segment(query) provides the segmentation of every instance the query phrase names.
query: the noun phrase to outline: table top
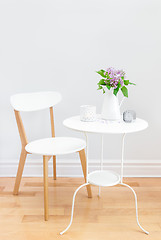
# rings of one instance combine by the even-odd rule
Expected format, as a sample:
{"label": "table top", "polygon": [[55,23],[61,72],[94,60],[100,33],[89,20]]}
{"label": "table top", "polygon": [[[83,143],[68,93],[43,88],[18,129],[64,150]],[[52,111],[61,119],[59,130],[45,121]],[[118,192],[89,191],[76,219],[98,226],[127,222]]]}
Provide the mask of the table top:
{"label": "table top", "polygon": [[99,133],[106,134],[110,133],[112,134],[131,133],[141,131],[147,128],[148,127],[148,123],[145,120],[137,118],[134,122],[130,123],[127,123],[122,120],[118,121],[110,121],[101,119],[101,115],[97,115],[97,117],[96,121],[92,122],[86,122],[80,121],[80,116],[76,116],[68,118],[63,121],[64,126],[65,126],[70,129],[81,132],[92,133]]}

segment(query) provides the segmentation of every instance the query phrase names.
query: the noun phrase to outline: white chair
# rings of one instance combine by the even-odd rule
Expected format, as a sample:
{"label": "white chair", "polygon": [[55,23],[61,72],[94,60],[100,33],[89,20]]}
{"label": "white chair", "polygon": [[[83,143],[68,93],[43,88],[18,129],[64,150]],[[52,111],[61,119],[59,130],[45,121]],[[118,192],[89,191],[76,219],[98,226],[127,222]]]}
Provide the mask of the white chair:
{"label": "white chair", "polygon": [[[57,103],[61,101],[61,95],[57,92],[39,92],[35,93],[30,93],[18,94],[11,96],[11,104],[14,109],[16,119],[21,141],[22,146],[19,164],[15,184],[13,194],[16,195],[18,194],[20,184],[27,154],[38,154],[43,156],[43,166],[44,188],[44,216],[45,220],[48,220],[48,162],[51,157],[53,157],[53,171],[54,179],[56,179],[56,155],[68,154],[70,153],[79,152],[80,160],[81,160],[82,168],[85,180],[86,180],[86,158],[85,151],[86,143],[83,139],[64,137],[55,137],[54,119],[53,112],[53,106],[57,104]],[[38,140],[28,143],[23,124],[20,114],[20,110],[24,112],[41,110],[46,108],[50,108],[50,114],[52,138],[46,138]],[[87,186],[88,197],[92,197],[92,195],[90,186]]]}

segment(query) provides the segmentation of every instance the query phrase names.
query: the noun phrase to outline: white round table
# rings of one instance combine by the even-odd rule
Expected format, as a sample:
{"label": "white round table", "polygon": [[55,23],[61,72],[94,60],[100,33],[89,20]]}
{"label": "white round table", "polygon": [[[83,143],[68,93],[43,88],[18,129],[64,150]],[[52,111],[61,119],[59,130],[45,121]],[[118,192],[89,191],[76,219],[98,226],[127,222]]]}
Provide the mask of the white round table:
{"label": "white round table", "polygon": [[80,116],[75,116],[67,119],[63,121],[64,126],[73,130],[81,132],[90,133],[109,134],[109,133],[116,134],[121,134],[137,132],[145,129],[148,127],[148,123],[144,120],[137,118],[134,122],[130,123],[127,123],[123,121],[112,121],[102,120],[100,115],[97,115],[97,120],[93,122],[86,122],[80,121]]}
{"label": "white round table", "polygon": [[[129,188],[133,193],[135,198],[136,216],[137,223],[140,228],[147,234],[149,233],[143,228],[141,226],[138,219],[137,201],[137,197],[135,191],[128,185],[124,183],[123,182],[123,170],[124,148],[124,143],[125,137],[127,133],[132,133],[141,131],[147,128],[148,127],[148,123],[144,120],[137,118],[134,122],[130,123],[127,123],[122,120],[118,121],[109,121],[101,119],[101,115],[97,115],[97,117],[96,121],[92,122],[86,122],[80,121],[80,116],[76,116],[66,119],[63,123],[67,128],[84,133],[86,137],[87,148],[86,151],[87,159],[86,164],[87,162],[86,171],[87,169],[86,176],[86,183],[80,186],[75,192],[73,198],[72,211],[71,216],[71,220],[67,228],[59,234],[62,234],[68,230],[72,223],[73,217],[75,197],[78,191],[83,187],[89,184],[99,186],[99,197],[100,195],[100,187],[103,186],[103,187],[112,186],[119,184],[120,184]],[[121,174],[119,175],[118,173],[111,171],[103,170],[103,135],[105,134],[122,134],[122,146],[121,169]],[[100,170],[91,172],[90,174],[88,171],[88,133],[95,133],[100,134],[102,135],[101,154],[101,159]]]}

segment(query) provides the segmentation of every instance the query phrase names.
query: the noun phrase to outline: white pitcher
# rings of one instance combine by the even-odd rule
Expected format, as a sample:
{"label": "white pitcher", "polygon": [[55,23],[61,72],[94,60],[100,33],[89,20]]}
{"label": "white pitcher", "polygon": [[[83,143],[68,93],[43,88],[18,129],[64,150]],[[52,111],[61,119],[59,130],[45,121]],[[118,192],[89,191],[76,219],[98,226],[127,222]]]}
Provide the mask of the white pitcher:
{"label": "white pitcher", "polygon": [[104,99],[102,109],[101,115],[102,119],[110,120],[117,121],[115,120],[120,120],[121,116],[120,111],[120,107],[122,103],[124,98],[122,100],[120,104],[119,105],[118,97],[113,94],[113,89],[109,90],[105,90],[107,91],[104,93]]}

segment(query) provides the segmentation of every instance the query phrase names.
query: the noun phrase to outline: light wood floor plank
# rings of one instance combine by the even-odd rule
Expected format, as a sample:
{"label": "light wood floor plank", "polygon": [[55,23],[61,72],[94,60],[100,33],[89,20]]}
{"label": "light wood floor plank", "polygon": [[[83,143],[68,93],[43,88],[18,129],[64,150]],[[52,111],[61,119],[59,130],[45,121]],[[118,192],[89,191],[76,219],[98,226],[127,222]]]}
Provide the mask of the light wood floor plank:
{"label": "light wood floor plank", "polygon": [[138,196],[139,217],[141,225],[151,233],[148,236],[141,232],[136,223],[135,214],[135,207],[134,198],[131,192],[124,187],[118,186],[107,188],[102,188],[100,198],[97,196],[98,192],[98,187],[92,186],[93,199],[87,197],[86,189],[81,189],[76,199],[73,225],[64,236],[60,236],[59,232],[65,228],[68,224],[70,219],[71,208],[73,193],[78,186],[83,183],[83,178],[59,178],[55,181],[49,177],[49,218],[48,222],[44,222],[43,193],[43,178],[23,178],[19,195],[13,197],[14,178],[0,178],[0,239],[5,240],[54,240],[60,239],[65,240],[96,240],[101,239],[118,240],[161,240],[161,178],[125,178],[125,182],[132,186],[135,190]]}

